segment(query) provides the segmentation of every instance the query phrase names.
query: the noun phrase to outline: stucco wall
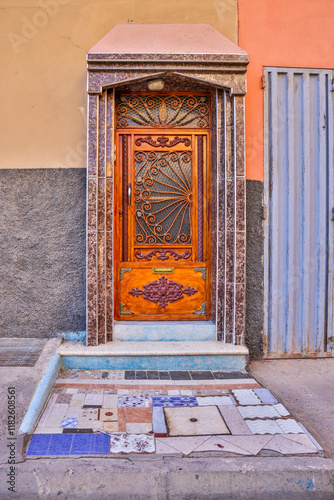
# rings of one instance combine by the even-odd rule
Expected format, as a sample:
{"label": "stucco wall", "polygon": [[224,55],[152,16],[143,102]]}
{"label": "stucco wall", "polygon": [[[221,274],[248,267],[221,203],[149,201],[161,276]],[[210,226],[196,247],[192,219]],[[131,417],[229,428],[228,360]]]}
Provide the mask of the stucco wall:
{"label": "stucco wall", "polygon": [[0,106],[2,110],[0,134],[1,168],[77,168],[86,166],[86,52],[118,23],[208,23],[233,41],[237,41],[237,11],[236,0],[168,0],[72,0],[1,0],[0,6],[1,60],[2,76],[0,80]]}
{"label": "stucco wall", "polygon": [[261,77],[265,66],[299,67],[318,68],[334,68],[334,38],[333,34],[334,18],[334,0],[238,0],[239,36],[239,45],[250,54],[250,62],[247,73],[246,118],[246,175],[248,179],[263,180],[263,91],[261,83]]}

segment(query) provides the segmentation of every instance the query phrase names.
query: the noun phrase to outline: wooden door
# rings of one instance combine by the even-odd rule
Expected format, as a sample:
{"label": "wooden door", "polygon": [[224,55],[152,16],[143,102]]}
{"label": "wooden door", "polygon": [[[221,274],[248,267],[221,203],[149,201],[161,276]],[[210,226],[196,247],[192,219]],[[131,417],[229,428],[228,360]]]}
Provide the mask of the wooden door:
{"label": "wooden door", "polygon": [[[167,119],[161,127],[162,103],[167,103],[164,116],[168,115],[168,102],[173,96],[166,95],[157,100],[161,116],[152,127],[136,127],[137,123],[122,122],[124,115],[118,118],[116,137],[115,202],[115,320],[210,320],[210,205],[209,188],[210,184],[209,165],[209,127],[169,126]],[[177,103],[182,98],[177,95]],[[173,115],[178,110],[172,109]]]}

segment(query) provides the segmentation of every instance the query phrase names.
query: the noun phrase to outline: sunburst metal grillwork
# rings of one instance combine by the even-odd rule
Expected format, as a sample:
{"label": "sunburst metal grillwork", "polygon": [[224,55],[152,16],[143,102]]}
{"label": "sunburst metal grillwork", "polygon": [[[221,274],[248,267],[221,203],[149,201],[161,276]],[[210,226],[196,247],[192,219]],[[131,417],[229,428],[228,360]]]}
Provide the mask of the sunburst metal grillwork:
{"label": "sunburst metal grillwork", "polygon": [[152,244],[191,244],[192,237],[191,230],[192,186],[191,175],[191,152],[174,152],[136,151],[135,156],[135,166],[136,170],[134,199],[135,199],[135,245]]}
{"label": "sunburst metal grillwork", "polygon": [[209,128],[209,96],[189,95],[120,95],[117,100],[117,123],[119,127],[136,127],[140,126],[149,127],[157,127],[161,128],[166,127],[192,127]]}

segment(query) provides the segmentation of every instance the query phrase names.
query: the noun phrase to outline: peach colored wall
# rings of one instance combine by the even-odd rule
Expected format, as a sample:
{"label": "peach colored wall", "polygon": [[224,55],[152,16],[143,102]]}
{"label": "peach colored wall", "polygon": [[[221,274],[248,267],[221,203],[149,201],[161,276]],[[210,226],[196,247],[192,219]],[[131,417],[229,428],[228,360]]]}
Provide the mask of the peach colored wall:
{"label": "peach colored wall", "polygon": [[209,23],[233,42],[237,42],[237,0],[131,0],[0,0],[0,49],[1,67],[0,90],[0,168],[37,168],[86,167],[86,52],[118,23]]}
{"label": "peach colored wall", "polygon": [[246,116],[246,174],[248,179],[263,180],[263,92],[260,80],[265,66],[301,67],[318,68],[334,68],[334,0],[238,0],[239,30],[239,46],[249,53],[250,59],[247,74]]}

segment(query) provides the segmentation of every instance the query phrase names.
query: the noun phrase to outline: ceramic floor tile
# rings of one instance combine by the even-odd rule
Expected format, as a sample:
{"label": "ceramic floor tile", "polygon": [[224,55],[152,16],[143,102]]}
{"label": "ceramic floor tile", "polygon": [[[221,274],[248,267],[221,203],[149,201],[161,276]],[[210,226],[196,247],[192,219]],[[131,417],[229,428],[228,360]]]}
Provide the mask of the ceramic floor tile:
{"label": "ceramic floor tile", "polygon": [[66,413],[65,418],[78,418],[80,414],[81,410],[81,407],[77,406],[70,406]]}
{"label": "ceramic floor tile", "polygon": [[258,388],[254,389],[254,391],[256,394],[261,400],[263,404],[277,404],[278,402],[276,398],[272,395],[268,389],[264,388]]}
{"label": "ceramic floor tile", "polygon": [[48,419],[51,415],[51,412],[55,403],[56,403],[57,397],[58,397],[57,394],[52,394],[45,409],[44,410],[42,415],[40,419],[38,424],[40,427],[45,426],[46,423]]}
{"label": "ceramic floor tile", "polygon": [[276,421],[279,426],[284,434],[293,433],[305,433],[302,429],[294,419],[289,419],[285,420],[281,419],[279,419]]}
{"label": "ceramic floor tile", "polygon": [[[102,373],[102,378],[110,380],[124,380],[125,376],[125,372],[123,371],[118,371],[114,370],[116,371],[112,371],[104,372]],[[107,374],[107,376],[103,376],[105,374]]]}
{"label": "ceramic floor tile", "polygon": [[81,422],[89,422],[93,421],[98,420],[98,409],[82,409],[80,413],[79,420]]}
{"label": "ceramic floor tile", "polygon": [[66,389],[66,394],[73,394],[71,395],[78,393],[78,389],[76,388],[70,388]]}
{"label": "ceramic floor tile", "polygon": [[156,406],[171,407],[194,406],[198,406],[198,404],[196,400],[196,397],[192,396],[183,396],[179,395],[181,396],[154,396],[153,399],[153,405]]}
{"label": "ceramic floor tile", "polygon": [[62,433],[63,431],[64,430],[60,427],[37,427],[34,432],[34,434],[53,434]]}
{"label": "ceramic floor tile", "polygon": [[66,418],[62,420],[62,425],[61,423],[62,428],[75,428],[77,426],[78,422],[78,418]]}
{"label": "ceramic floor tile", "polygon": [[104,422],[99,420],[98,421],[94,421],[90,424],[92,429],[94,433],[98,432],[99,430],[103,431],[104,429]]}
{"label": "ceramic floor tile", "polygon": [[145,407],[145,397],[143,396],[123,395],[119,395],[118,398],[118,407]]}
{"label": "ceramic floor tile", "polygon": [[120,395],[127,395],[129,394],[129,390],[127,389],[117,389],[117,394]]}
{"label": "ceramic floor tile", "polygon": [[48,452],[48,455],[69,455],[72,443],[73,438],[73,434],[55,434],[53,435],[52,436],[51,441]]}
{"label": "ceramic floor tile", "polygon": [[[70,407],[73,407],[82,408],[84,404],[84,400],[73,400],[73,398],[70,404]],[[83,396],[85,396],[84,394]]]}
{"label": "ceramic floor tile", "polygon": [[251,431],[245,423],[244,419],[241,416],[237,409],[234,405],[225,405],[217,407],[218,408],[224,419],[228,427],[233,435],[251,435]]}
{"label": "ceramic floor tile", "polygon": [[45,425],[45,427],[49,427],[47,428],[54,427],[61,427],[62,419],[63,421],[63,416],[59,415],[55,415],[57,416],[50,416],[47,421]]}
{"label": "ceramic floor tile", "polygon": [[88,434],[77,434],[73,435],[73,439],[71,448],[70,453],[72,454],[85,455],[89,455],[90,452],[91,434],[86,433]]}
{"label": "ceramic floor tile", "polygon": [[103,394],[96,394],[92,393],[94,394],[87,394],[84,401],[84,406],[98,406],[102,407],[103,401]]}
{"label": "ceramic floor tile", "polygon": [[154,433],[156,436],[165,437],[167,436],[167,431],[163,407],[153,407],[152,420]]}
{"label": "ceramic floor tile", "polygon": [[227,442],[244,450],[248,453],[253,455],[257,455],[267,444],[273,437],[270,435],[244,435],[242,436],[221,436],[221,440]]}
{"label": "ceramic floor tile", "polygon": [[195,452],[216,451],[234,453],[241,455],[252,455],[251,453],[237,446],[232,443],[225,441],[223,441],[220,437],[216,436],[212,436],[205,441],[193,451]]}
{"label": "ceramic floor tile", "polygon": [[281,429],[277,423],[277,421],[271,420],[245,420],[246,423],[250,429],[253,435],[254,434],[281,434],[282,430]]}
{"label": "ceramic floor tile", "polygon": [[53,407],[51,412],[51,416],[60,416],[64,417],[69,407],[69,404],[59,404],[55,403]]}
{"label": "ceramic floor tile", "polygon": [[209,406],[232,405],[234,404],[232,400],[229,396],[214,396],[212,397],[197,397],[196,399],[199,406]]}
{"label": "ceramic floor tile", "polygon": [[279,415],[283,417],[285,416],[289,416],[290,414],[286,408],[281,404],[275,404],[274,406],[275,410],[279,413]]}
{"label": "ceramic floor tile", "polygon": [[190,390],[182,390],[181,388],[180,393],[182,395],[187,395],[192,396],[193,394],[194,393]]}
{"label": "ceramic floor tile", "polygon": [[122,434],[114,435],[110,437],[110,453],[154,453],[155,447],[154,436],[147,435],[143,434],[126,434]]}
{"label": "ceramic floor tile", "polygon": [[180,395],[180,390],[168,390],[167,392],[169,393],[167,394],[171,396]]}
{"label": "ceramic floor tile", "polygon": [[247,419],[260,418],[277,418],[280,416],[273,406],[267,405],[262,406],[258,405],[253,405],[255,406],[238,406],[237,408],[243,418]]}
{"label": "ceramic floor tile", "polygon": [[117,408],[118,404],[118,397],[115,393],[115,395],[104,394],[103,399],[103,403],[102,407],[105,408]]}
{"label": "ceramic floor tile", "polygon": [[156,454],[169,455],[178,456],[182,456],[183,452],[180,451],[170,446],[165,443],[160,439],[156,439],[155,443],[156,445]]}
{"label": "ceramic floor tile", "polygon": [[283,436],[284,438],[303,445],[310,446],[311,446],[312,443],[315,447],[316,445],[308,435],[304,434],[284,434]]}
{"label": "ceramic floor tile", "polygon": [[26,455],[47,455],[48,450],[51,442],[52,435],[50,434],[37,434],[39,435],[34,434],[30,442]]}
{"label": "ceramic floor tile", "polygon": [[72,395],[70,394],[59,394],[57,398],[57,404],[65,403],[70,404],[72,397]]}
{"label": "ceramic floor tile", "polygon": [[117,408],[101,408],[99,411],[99,420],[106,421],[117,421],[118,418],[117,413]]}
{"label": "ceramic floor tile", "polygon": [[252,389],[234,389],[236,390],[232,390],[234,397],[236,398],[240,405],[245,405],[262,404],[261,400],[259,398]]}
{"label": "ceramic floor tile", "polygon": [[176,437],[158,438],[157,441],[159,444],[163,445],[180,452],[185,455],[189,455],[192,451],[198,448],[202,443],[208,439],[208,436],[193,436],[189,437]]}
{"label": "ceramic floor tile", "polygon": [[318,453],[318,449],[316,447],[306,435],[305,437],[308,441],[303,444],[298,442],[287,439],[285,435],[277,435],[272,438],[264,448],[265,449],[275,451],[280,453],[284,455],[301,454]]}
{"label": "ceramic floor tile", "polygon": [[217,407],[213,406],[207,406],[201,407],[164,408],[166,423],[169,430],[168,436],[185,436],[223,434],[228,434],[229,431]]}
{"label": "ceramic floor tile", "polygon": [[95,454],[109,455],[110,453],[110,437],[104,434],[98,433],[91,435],[90,450],[90,454],[96,455]]}
{"label": "ceramic floor tile", "polygon": [[126,432],[129,434],[146,434],[151,432],[152,430],[152,423],[126,423]]}
{"label": "ceramic floor tile", "polygon": [[126,407],[126,422],[129,423],[151,423],[152,421],[152,408],[135,407]]}
{"label": "ceramic floor tile", "polygon": [[103,430],[106,432],[118,432],[119,429],[118,422],[103,422]]}

